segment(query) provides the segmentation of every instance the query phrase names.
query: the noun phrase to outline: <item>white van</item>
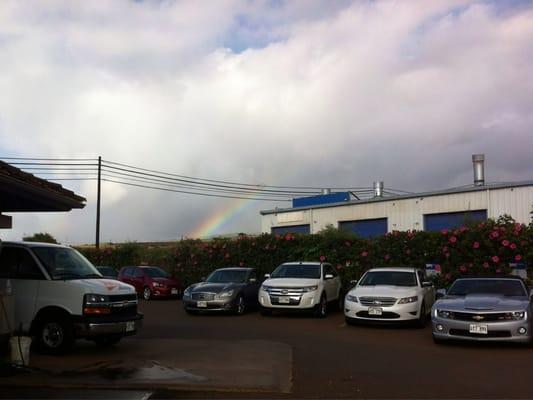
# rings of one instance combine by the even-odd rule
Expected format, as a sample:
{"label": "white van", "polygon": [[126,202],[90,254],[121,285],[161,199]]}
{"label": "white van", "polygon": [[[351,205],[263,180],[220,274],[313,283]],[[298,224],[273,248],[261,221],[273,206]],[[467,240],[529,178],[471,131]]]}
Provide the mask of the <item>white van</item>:
{"label": "white van", "polygon": [[34,341],[39,350],[51,354],[61,354],[68,350],[78,337],[92,340],[101,345],[109,345],[117,343],[122,337],[135,334],[142,324],[143,315],[137,312],[137,296],[133,286],[111,279],[104,279],[92,264],[76,250],[69,247],[44,243],[26,242],[0,242],[0,288],[11,287],[15,305],[15,326],[11,329],[34,337]]}

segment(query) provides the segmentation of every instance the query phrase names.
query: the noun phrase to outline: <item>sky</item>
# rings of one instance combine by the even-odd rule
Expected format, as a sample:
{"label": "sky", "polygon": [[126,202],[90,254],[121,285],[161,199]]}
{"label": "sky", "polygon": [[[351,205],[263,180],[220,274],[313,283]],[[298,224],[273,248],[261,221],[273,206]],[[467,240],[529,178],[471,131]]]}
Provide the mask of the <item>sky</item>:
{"label": "sky", "polygon": [[[410,0],[406,1],[291,0],[133,1],[3,0],[0,4],[0,157],[97,157],[151,169],[204,178],[273,185],[330,187],[343,186],[368,186],[381,179],[387,187],[417,192],[472,184],[471,154],[486,154],[486,178],[490,183],[533,179],[533,1]],[[239,232],[258,233],[261,228],[259,210],[291,205],[193,196],[102,183],[102,242],[168,240]],[[61,184],[87,198],[87,207],[67,213],[13,214],[13,229],[0,231],[1,239],[12,241],[36,232],[49,232],[65,244],[91,243],[94,239],[96,183],[64,180]]]}

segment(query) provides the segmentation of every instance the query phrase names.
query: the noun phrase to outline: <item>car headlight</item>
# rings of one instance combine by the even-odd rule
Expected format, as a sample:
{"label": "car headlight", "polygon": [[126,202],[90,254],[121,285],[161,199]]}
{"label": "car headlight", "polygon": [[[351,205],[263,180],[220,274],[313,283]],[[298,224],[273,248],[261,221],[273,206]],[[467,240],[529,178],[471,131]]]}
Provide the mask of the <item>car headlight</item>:
{"label": "car headlight", "polygon": [[509,320],[520,320],[525,318],[526,316],[526,312],[524,311],[521,311],[517,312],[511,312],[505,313],[504,319]]}
{"label": "car headlight", "polygon": [[316,291],[318,288],[318,286],[310,286],[306,287],[303,287],[301,288],[303,292],[309,292]]}
{"label": "car headlight", "polygon": [[262,286],[261,284],[261,290],[266,291],[267,291],[271,288],[268,286],[263,284]]}
{"label": "car headlight", "polygon": [[398,304],[404,304],[413,303],[418,301],[418,296],[413,296],[409,297],[401,298],[398,302]]}
{"label": "car headlight", "polygon": [[184,290],[183,295],[183,297],[190,297],[191,293],[191,289],[192,288],[188,287]]}
{"label": "car headlight", "polygon": [[437,316],[441,318],[452,319],[454,319],[455,318],[454,313],[450,311],[437,309],[436,312]]}
{"label": "car headlight", "polygon": [[105,295],[93,294],[86,294],[85,297],[85,304],[98,304],[105,303],[109,302],[109,296]]}
{"label": "car headlight", "polygon": [[216,296],[221,299],[224,298],[228,298],[232,296],[234,292],[233,290],[228,290],[230,291],[225,291],[221,292]]}
{"label": "car headlight", "polygon": [[346,301],[358,303],[358,298],[356,296],[348,294],[349,295],[346,295],[345,299]]}

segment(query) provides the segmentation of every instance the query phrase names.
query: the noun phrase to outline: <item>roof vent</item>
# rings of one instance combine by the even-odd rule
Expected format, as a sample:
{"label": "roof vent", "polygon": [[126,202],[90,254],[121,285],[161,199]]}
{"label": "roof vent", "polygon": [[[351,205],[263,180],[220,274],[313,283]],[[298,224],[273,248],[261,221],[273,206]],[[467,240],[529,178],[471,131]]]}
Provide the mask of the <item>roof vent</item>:
{"label": "roof vent", "polygon": [[472,157],[474,177],[474,185],[477,186],[483,186],[485,182],[484,173],[484,154],[473,154]]}
{"label": "roof vent", "polygon": [[383,197],[383,189],[384,185],[383,181],[374,181],[373,188],[374,186],[374,197]]}

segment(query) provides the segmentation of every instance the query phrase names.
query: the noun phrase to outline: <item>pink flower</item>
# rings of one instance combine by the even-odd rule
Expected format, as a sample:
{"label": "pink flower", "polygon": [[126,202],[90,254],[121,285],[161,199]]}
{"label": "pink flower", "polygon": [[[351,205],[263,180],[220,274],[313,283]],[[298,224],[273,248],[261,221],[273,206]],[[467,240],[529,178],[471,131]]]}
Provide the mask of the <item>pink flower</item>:
{"label": "pink flower", "polygon": [[350,247],[351,245],[352,244],[348,241],[346,241],[345,244],[346,247]]}
{"label": "pink flower", "polygon": [[515,250],[517,247],[515,243],[511,243],[510,245],[510,249]]}
{"label": "pink flower", "polygon": [[483,264],[483,268],[488,269],[489,267],[489,263],[488,262],[484,262]]}
{"label": "pink flower", "polygon": [[440,264],[436,264],[435,267],[435,271],[437,272],[441,272],[441,266]]}
{"label": "pink flower", "polygon": [[499,268],[494,271],[497,273],[501,273],[501,268],[500,270]]}
{"label": "pink flower", "polygon": [[444,254],[446,258],[449,258],[450,257],[450,253],[446,253]]}
{"label": "pink flower", "polygon": [[449,231],[447,229],[443,229],[442,231],[441,229],[441,234],[443,235],[447,235]]}
{"label": "pink flower", "polygon": [[448,248],[449,247],[445,246],[442,248],[442,252],[444,253],[448,252]]}
{"label": "pink flower", "polygon": [[505,239],[505,240],[502,241],[502,244],[504,247],[508,247],[510,243],[509,241]]}
{"label": "pink flower", "polygon": [[320,256],[320,261],[323,262],[326,260],[326,257],[323,255]]}
{"label": "pink flower", "polygon": [[408,248],[405,252],[405,254],[410,255],[411,254],[411,250],[409,249]]}
{"label": "pink flower", "polygon": [[459,270],[463,273],[467,271],[467,268],[463,265],[462,264],[459,268]]}
{"label": "pink flower", "polygon": [[492,256],[491,258],[494,263],[498,263],[500,260],[498,256]]}
{"label": "pink flower", "polygon": [[367,251],[363,251],[361,254],[362,257],[367,257],[368,256],[368,252]]}
{"label": "pink flower", "polygon": [[240,261],[239,265],[240,267],[244,267],[245,265],[246,264],[242,261]]}
{"label": "pink flower", "polygon": [[448,280],[452,279],[451,278],[451,273],[446,273],[445,275],[445,279]]}
{"label": "pink flower", "polygon": [[463,227],[460,228],[460,232],[463,233],[467,231],[469,229],[467,228],[463,226]]}
{"label": "pink flower", "polygon": [[517,254],[514,258],[514,260],[518,262],[522,260],[522,256],[519,254]]}
{"label": "pink flower", "polygon": [[452,236],[449,238],[449,242],[451,243],[455,243],[457,242],[457,238],[456,236]]}
{"label": "pink flower", "polygon": [[389,260],[390,259],[390,255],[388,254],[387,253],[384,257],[385,260]]}
{"label": "pink flower", "polygon": [[474,242],[472,246],[474,249],[478,249],[480,247],[480,243],[476,241],[477,242]]}
{"label": "pink flower", "polygon": [[499,233],[496,229],[495,231],[491,232],[490,236],[492,237],[490,238],[497,238],[499,237]]}
{"label": "pink flower", "polygon": [[340,270],[344,267],[340,264],[337,264],[336,266],[337,270]]}

